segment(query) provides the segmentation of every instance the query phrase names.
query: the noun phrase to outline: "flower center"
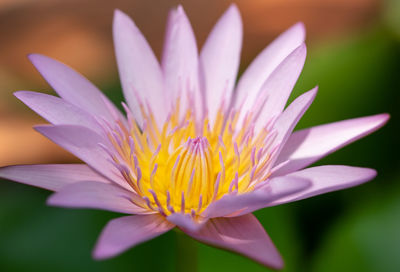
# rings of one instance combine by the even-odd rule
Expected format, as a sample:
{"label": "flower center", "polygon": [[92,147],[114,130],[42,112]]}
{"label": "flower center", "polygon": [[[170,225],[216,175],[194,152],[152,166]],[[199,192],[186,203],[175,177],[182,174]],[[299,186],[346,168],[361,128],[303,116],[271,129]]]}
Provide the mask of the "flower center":
{"label": "flower center", "polygon": [[128,183],[138,195],[138,199],[132,199],[134,203],[156,211],[166,215],[176,212],[181,212],[193,215],[200,215],[210,203],[221,198],[225,194],[239,194],[254,190],[257,184],[268,179],[271,155],[273,148],[271,148],[275,135],[267,126],[255,135],[250,116],[245,118],[239,129],[237,126],[238,114],[232,112],[226,115],[221,108],[212,127],[207,119],[200,122],[189,109],[181,119],[178,105],[168,118],[160,130],[157,126],[151,113],[145,115],[144,107],[142,109],[146,122],[140,130],[126,107],[129,123],[126,127],[121,121],[112,128],[107,128],[107,135],[113,146],[113,150],[108,150],[113,162]]}

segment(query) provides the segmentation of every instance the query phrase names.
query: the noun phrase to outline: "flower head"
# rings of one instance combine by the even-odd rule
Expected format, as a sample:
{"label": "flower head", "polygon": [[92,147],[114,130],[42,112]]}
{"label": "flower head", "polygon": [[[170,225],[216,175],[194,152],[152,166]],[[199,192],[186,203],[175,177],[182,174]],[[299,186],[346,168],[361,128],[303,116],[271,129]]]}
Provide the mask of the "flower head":
{"label": "flower head", "polygon": [[142,34],[128,16],[119,11],[115,12],[113,31],[117,60],[123,90],[127,103],[123,105],[125,113],[121,113],[98,89],[83,77],[61,63],[41,55],[32,54],[28,57],[61,98],[34,92],[20,91],[14,95],[51,123],[35,129],[82,160],[86,164],[13,166],[0,168],[0,176],[20,182],[55,191],[47,203],[67,207],[97,208],[136,215],[113,219],[104,230],[93,253],[96,258],[112,257],[137,244],[177,227],[195,239],[240,253],[272,268],[282,268],[283,261],[267,234],[251,212],[261,208],[277,205],[360,184],[373,178],[376,173],[371,169],[334,165],[305,168],[322,157],[349,143],[376,130],[387,121],[388,115],[384,114],[337,122],[292,133],[295,126],[312,102],[317,92],[316,88],[301,95],[285,108],[289,95],[301,72],[306,55],[304,26],[299,23],[290,28],[259,54],[235,85],[239,63],[242,37],[241,19],[236,6],[232,5],[216,24],[199,55],[192,28],[181,6],[169,14],[163,56],[160,65]]}

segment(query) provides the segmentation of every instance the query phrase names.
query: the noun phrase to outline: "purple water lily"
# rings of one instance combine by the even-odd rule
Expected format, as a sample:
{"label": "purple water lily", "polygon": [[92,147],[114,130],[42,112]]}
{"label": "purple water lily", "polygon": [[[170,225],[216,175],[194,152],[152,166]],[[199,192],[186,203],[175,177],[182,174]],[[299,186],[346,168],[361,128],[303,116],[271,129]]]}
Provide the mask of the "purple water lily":
{"label": "purple water lily", "polygon": [[301,95],[285,108],[289,96],[301,72],[306,58],[305,33],[304,27],[300,22],[282,34],[259,54],[235,85],[239,64],[242,39],[242,23],[237,6],[231,5],[212,30],[199,54],[192,28],[182,7],[172,10],[169,15],[161,65],[157,60],[143,35],[128,16],[120,11],[115,12],[113,31],[119,73],[126,102],[123,114],[92,84],[79,74],[57,61],[41,55],[33,54],[28,57],[61,98],[36,92],[20,91],[15,93],[16,97],[52,124],[34,127],[37,131],[81,159],[86,164],[34,165],[7,166],[0,169],[0,177],[54,191],[48,201],[50,205],[80,208],[95,208],[130,214],[110,221],[103,231],[94,250],[94,257],[100,259],[112,257],[140,243],[160,235],[176,227],[199,241],[239,253],[271,268],[279,269],[283,267],[283,260],[262,226],[251,213],[259,209],[307,198],[316,195],[361,184],[375,177],[376,171],[372,169],[338,165],[306,167],[336,150],[380,128],[390,116],[382,114],[342,121],[293,132],[294,127],[312,102],[317,92],[315,88]]}

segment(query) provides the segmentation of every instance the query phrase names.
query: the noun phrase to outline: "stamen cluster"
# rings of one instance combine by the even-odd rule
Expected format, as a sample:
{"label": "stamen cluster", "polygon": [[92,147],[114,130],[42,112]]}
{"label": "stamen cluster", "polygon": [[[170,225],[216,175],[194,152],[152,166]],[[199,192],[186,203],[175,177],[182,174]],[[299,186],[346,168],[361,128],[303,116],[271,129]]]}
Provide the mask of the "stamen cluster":
{"label": "stamen cluster", "polygon": [[128,125],[118,122],[115,127],[107,126],[105,130],[113,150],[105,148],[114,164],[132,189],[137,193],[137,198],[131,200],[137,205],[168,215],[177,212],[190,214],[194,217],[200,215],[210,203],[219,199],[226,194],[241,194],[254,190],[259,183],[268,179],[270,172],[270,160],[276,148],[273,144],[276,134],[272,129],[272,122],[255,134],[251,116],[244,117],[239,128],[238,123],[238,114],[232,111],[228,113],[221,107],[212,126],[206,117],[200,123],[191,109],[180,119],[179,100],[176,107],[169,116],[160,131],[151,113],[147,114],[142,106],[142,113],[145,117],[145,124],[140,128],[131,116],[129,109],[125,106],[128,118]]}

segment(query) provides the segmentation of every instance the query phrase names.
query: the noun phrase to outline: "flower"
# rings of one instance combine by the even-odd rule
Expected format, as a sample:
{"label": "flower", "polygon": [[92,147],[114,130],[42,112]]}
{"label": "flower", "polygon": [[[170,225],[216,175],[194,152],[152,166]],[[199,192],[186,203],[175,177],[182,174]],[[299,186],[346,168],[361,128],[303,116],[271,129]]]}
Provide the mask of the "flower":
{"label": "flower", "polygon": [[80,158],[85,164],[7,166],[0,169],[0,177],[55,191],[48,201],[51,206],[103,209],[132,215],[112,220],[104,229],[94,250],[94,257],[100,259],[112,257],[137,244],[160,235],[176,227],[197,240],[242,254],[272,268],[283,268],[283,261],[268,235],[251,212],[261,208],[273,206],[360,184],[376,176],[374,169],[335,165],[305,168],[322,157],[380,128],[390,117],[386,114],[358,118],[310,128],[292,133],[294,128],[315,97],[317,88],[304,93],[285,108],[290,93],[300,74],[306,57],[305,32],[303,25],[299,23],[290,28],[259,54],[235,85],[241,51],[242,27],[239,11],[235,5],[231,5],[214,27],[199,55],[192,29],[182,7],[172,10],[168,19],[163,56],[160,65],[144,37],[129,17],[120,11],[115,12],[113,32],[119,72],[126,101],[124,115],[90,82],[66,66],[45,56],[34,54],[28,57],[61,98],[35,92],[21,91],[15,93],[16,97],[52,124],[34,127],[37,131]]}

